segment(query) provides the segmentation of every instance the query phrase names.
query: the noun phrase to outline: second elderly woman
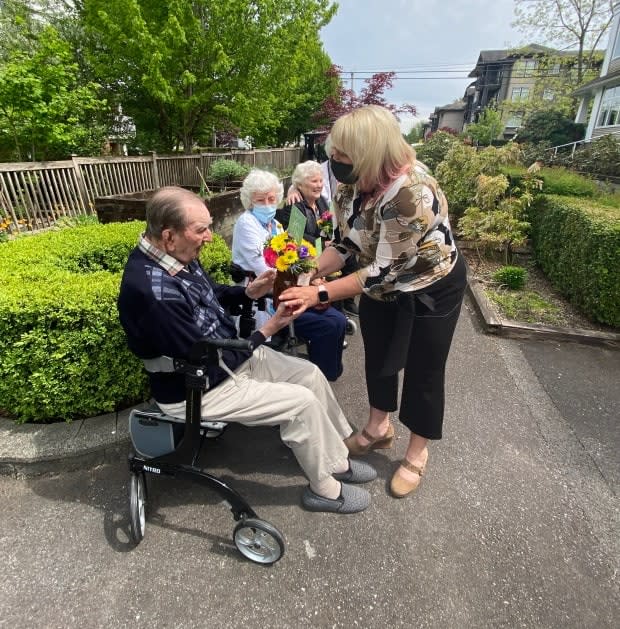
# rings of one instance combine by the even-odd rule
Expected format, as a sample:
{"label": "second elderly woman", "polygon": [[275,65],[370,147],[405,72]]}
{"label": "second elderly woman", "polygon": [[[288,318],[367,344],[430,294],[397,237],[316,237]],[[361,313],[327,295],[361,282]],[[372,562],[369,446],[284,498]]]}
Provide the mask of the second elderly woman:
{"label": "second elderly woman", "polygon": [[306,161],[297,165],[293,172],[291,179],[291,188],[296,190],[299,194],[299,199],[286,205],[276,213],[277,218],[287,230],[293,206],[297,207],[306,218],[304,238],[314,244],[317,238],[321,237],[321,229],[317,221],[323,213],[329,211],[328,204],[322,195],[324,184],[323,174],[321,165],[314,161]]}

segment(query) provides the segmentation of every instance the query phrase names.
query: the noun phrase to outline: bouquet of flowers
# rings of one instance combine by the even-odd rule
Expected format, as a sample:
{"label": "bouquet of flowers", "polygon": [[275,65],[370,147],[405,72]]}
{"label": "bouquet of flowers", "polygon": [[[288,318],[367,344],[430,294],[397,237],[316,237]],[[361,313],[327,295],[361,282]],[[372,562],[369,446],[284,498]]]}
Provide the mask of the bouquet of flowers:
{"label": "bouquet of flowers", "polygon": [[[280,293],[288,287],[298,285],[300,281],[300,276],[307,274],[316,267],[315,259],[317,249],[310,243],[303,239],[298,244],[286,231],[273,237],[264,244],[263,255],[267,265],[278,270],[273,287],[273,298],[275,307],[277,307]],[[308,274],[306,280],[310,279]]]}
{"label": "bouquet of flowers", "polygon": [[273,237],[265,244],[263,251],[263,255],[266,262],[270,267],[275,268],[280,272],[288,272],[294,275],[310,272],[316,265],[314,259],[316,255],[316,249],[312,244],[303,239],[298,244],[286,231]]}
{"label": "bouquet of flowers", "polygon": [[326,211],[321,214],[317,220],[317,224],[321,232],[321,235],[328,239],[331,239],[334,230],[333,227],[333,217],[332,212]]}

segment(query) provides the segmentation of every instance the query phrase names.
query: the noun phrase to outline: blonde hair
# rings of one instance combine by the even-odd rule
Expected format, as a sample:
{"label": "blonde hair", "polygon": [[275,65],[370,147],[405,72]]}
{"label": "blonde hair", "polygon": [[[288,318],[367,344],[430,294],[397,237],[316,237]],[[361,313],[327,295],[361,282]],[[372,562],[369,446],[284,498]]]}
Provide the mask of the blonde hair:
{"label": "blonde hair", "polygon": [[388,109],[374,104],[355,109],[337,119],[330,132],[329,146],[348,157],[353,165],[353,173],[358,176],[360,189],[368,191],[387,188],[393,180],[405,172],[407,168],[415,163],[415,151],[403,137],[398,121]]}

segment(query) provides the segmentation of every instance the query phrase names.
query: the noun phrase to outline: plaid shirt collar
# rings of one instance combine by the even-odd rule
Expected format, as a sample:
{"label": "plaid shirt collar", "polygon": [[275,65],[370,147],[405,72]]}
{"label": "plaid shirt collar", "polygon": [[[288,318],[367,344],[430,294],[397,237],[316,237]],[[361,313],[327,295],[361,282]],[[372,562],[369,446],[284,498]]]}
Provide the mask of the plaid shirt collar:
{"label": "plaid shirt collar", "polygon": [[138,248],[148,257],[157,263],[173,277],[181,271],[186,270],[186,266],[171,256],[152,244],[145,236],[144,233],[140,237],[138,243]]}

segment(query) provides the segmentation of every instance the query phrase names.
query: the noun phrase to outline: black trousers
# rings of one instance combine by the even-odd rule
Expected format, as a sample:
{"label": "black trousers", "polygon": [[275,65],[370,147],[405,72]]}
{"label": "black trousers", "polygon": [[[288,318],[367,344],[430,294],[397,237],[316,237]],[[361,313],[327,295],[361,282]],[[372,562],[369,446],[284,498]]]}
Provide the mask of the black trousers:
{"label": "black trousers", "polygon": [[414,433],[429,439],[440,439],[443,433],[445,367],[457,321],[459,316],[466,285],[466,268],[461,255],[450,273],[420,294],[402,293],[396,302],[381,302],[362,295],[359,305],[360,326],[364,343],[366,380],[369,402],[372,407],[388,412],[397,411],[398,393],[398,373],[404,368],[404,374],[399,416],[400,421]]}

